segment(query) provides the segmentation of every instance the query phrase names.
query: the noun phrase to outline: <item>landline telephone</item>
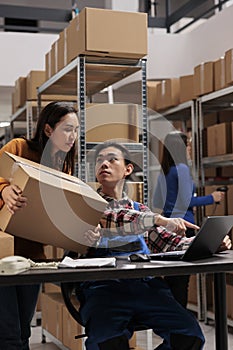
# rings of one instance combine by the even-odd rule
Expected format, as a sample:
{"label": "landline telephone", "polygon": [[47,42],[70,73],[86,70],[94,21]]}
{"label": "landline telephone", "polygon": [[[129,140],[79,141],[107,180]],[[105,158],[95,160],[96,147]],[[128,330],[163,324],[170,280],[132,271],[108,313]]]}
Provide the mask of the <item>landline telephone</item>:
{"label": "landline telephone", "polygon": [[18,274],[27,270],[30,269],[31,265],[30,260],[25,258],[21,256],[10,256],[0,259],[0,275],[13,275]]}

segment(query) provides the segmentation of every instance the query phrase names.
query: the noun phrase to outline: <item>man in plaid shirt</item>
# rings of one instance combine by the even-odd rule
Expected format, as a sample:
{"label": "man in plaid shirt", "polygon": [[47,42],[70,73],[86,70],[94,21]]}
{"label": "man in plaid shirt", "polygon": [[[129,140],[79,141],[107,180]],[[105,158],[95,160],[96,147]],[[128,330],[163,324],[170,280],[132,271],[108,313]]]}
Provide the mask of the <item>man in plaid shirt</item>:
{"label": "man in plaid shirt", "polygon": [[[135,325],[142,325],[152,329],[165,340],[157,349],[169,350],[173,349],[180,350],[199,350],[203,348],[204,337],[196,319],[175,300],[170,290],[162,278],[147,277],[135,279],[118,279],[103,281],[94,281],[84,282],[81,287],[83,295],[80,312],[88,337],[86,343],[87,350],[129,350],[128,340],[132,335]],[[181,219],[168,219],[152,212],[142,204],[137,203],[137,209],[135,203],[124,194],[125,178],[133,172],[133,166],[130,162],[127,150],[119,144],[107,143],[99,146],[96,151],[96,176],[101,186],[99,193],[109,202],[100,223],[100,232],[87,232],[86,236],[91,246],[98,239],[98,243],[90,249],[89,255],[94,257],[101,256],[111,256],[128,255],[134,252],[149,253],[144,237],[144,232],[148,230],[148,245],[154,251],[170,250],[181,249],[186,240],[183,236],[186,226],[192,225]],[[176,232],[171,232],[160,225],[171,228]]]}

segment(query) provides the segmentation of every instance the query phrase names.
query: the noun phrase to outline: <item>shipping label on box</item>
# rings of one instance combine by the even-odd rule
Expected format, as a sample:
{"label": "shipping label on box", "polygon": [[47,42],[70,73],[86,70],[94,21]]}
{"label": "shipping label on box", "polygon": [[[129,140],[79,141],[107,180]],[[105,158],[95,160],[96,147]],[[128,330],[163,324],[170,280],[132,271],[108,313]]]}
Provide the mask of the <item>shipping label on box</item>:
{"label": "shipping label on box", "polygon": [[147,55],[147,14],[143,13],[116,11],[103,9],[89,8],[85,8],[72,20],[67,28],[67,57],[68,63],[81,54],[111,57],[134,58],[141,58]]}
{"label": "shipping label on box", "polygon": [[27,160],[9,153],[4,153],[0,159],[0,172],[2,176],[10,181],[10,183],[18,185],[22,190],[24,195],[28,198],[28,205],[24,208],[13,215],[9,213],[5,205],[0,212],[0,228],[16,236],[43,243],[82,253],[86,251],[85,242],[83,235],[88,229],[94,229],[97,225],[104,210],[107,202],[90,187],[86,184],[77,178],[38,164]]}

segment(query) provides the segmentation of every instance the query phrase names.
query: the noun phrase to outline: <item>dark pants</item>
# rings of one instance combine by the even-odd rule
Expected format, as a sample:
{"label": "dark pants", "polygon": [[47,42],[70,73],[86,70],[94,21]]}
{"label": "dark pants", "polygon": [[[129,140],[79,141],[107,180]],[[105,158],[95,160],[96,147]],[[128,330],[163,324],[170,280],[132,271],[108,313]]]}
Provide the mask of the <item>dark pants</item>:
{"label": "dark pants", "polygon": [[[185,308],[187,307],[188,299],[188,291],[190,275],[180,275],[178,276],[167,276],[164,278],[167,283],[169,286],[175,299]],[[195,235],[195,231],[192,229],[188,228],[186,231],[186,237],[192,237]]]}
{"label": "dark pants", "polygon": [[[167,285],[162,279],[155,278],[150,280],[135,279],[131,280],[117,280],[97,282],[86,284],[83,290],[85,301],[80,311],[86,330],[88,337],[86,344],[87,350],[111,349],[111,347],[106,347],[108,342],[123,337],[129,339],[133,332],[132,321],[138,326],[143,326],[154,331],[158,335],[165,339],[164,349],[175,349],[184,350],[188,349],[187,344],[191,338],[196,343],[195,347],[190,346],[190,350],[193,349],[197,350],[202,349],[204,342],[204,337],[198,323],[191,313],[186,310],[176,301]],[[128,327],[129,323],[131,325],[130,332]],[[175,345],[179,340],[179,346]],[[180,341],[181,337],[184,341]]]}
{"label": "dark pants", "polygon": [[0,287],[0,350],[29,350],[29,340],[31,333],[30,324],[34,314],[37,301],[38,295],[40,289],[40,285],[28,285],[26,286],[14,286]]}

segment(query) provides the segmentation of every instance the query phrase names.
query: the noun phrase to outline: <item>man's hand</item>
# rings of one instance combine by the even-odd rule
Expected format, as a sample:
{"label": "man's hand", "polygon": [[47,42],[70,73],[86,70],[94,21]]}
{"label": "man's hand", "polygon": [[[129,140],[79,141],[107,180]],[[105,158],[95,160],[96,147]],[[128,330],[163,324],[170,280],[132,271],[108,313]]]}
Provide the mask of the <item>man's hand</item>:
{"label": "man's hand", "polygon": [[22,195],[22,190],[16,185],[9,185],[4,188],[1,193],[2,197],[3,200],[8,210],[11,214],[13,214],[17,211],[21,209],[27,205],[27,198]]}
{"label": "man's hand", "polygon": [[199,229],[199,226],[193,224],[181,218],[168,218],[164,217],[161,215],[157,215],[155,218],[155,223],[156,225],[165,227],[167,230],[175,233],[179,235],[184,236],[185,234],[186,228]]}
{"label": "man's hand", "polygon": [[99,224],[95,229],[94,231],[90,230],[84,233],[84,238],[86,242],[86,245],[92,247],[96,247],[99,240],[101,236],[100,234],[100,230],[101,228]]}
{"label": "man's hand", "polygon": [[218,249],[217,252],[220,252],[225,251],[231,249],[232,245],[232,243],[230,237],[227,235],[226,235]]}

